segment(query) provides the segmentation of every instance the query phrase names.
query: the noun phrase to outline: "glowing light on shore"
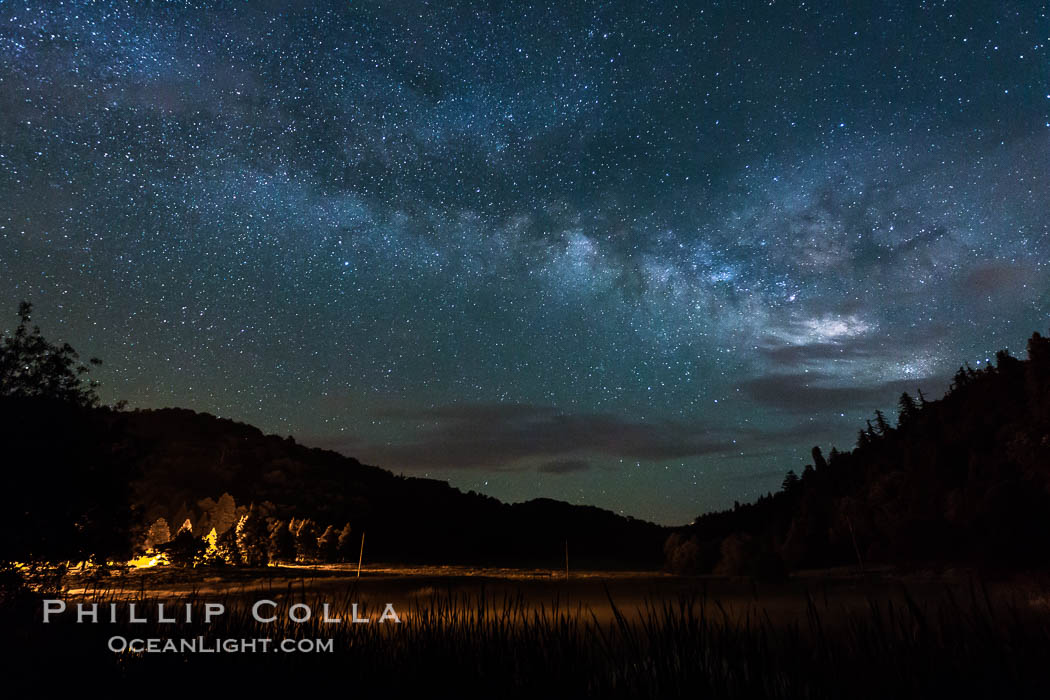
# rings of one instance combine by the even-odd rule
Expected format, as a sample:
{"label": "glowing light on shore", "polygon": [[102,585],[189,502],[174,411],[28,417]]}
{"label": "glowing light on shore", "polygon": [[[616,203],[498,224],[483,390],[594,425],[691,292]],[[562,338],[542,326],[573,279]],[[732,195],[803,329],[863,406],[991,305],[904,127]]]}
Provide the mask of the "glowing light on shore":
{"label": "glowing light on shore", "polygon": [[161,553],[147,552],[146,554],[128,561],[127,564],[130,568],[150,568],[161,565],[169,565],[170,563],[166,553]]}

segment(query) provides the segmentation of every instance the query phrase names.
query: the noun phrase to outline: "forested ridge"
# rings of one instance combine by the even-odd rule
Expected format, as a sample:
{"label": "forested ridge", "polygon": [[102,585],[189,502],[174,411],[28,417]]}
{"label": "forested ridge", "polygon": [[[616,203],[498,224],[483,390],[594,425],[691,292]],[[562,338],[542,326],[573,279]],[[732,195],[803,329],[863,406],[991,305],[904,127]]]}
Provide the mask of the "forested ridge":
{"label": "forested ridge", "polygon": [[269,520],[312,519],[323,527],[350,524],[356,533],[366,532],[369,555],[388,561],[445,563],[455,562],[553,566],[563,566],[566,539],[573,559],[581,564],[656,568],[661,564],[660,545],[668,529],[598,508],[540,498],[512,505],[472,491],[465,493],[440,480],[398,475],[328,450],[306,447],[289,438],[267,435],[251,426],[180,408],[126,412],[123,417],[127,430],[141,450],[140,473],[134,484],[134,501],[142,508],[146,523],[164,517],[173,530],[189,518],[197,535],[207,534],[219,495],[228,493],[241,510],[252,506]]}
{"label": "forested ridge", "polygon": [[1028,341],[1026,360],[999,351],[995,363],[979,370],[961,366],[944,398],[933,400],[904,393],[900,398],[895,422],[878,411],[858,433],[856,446],[848,451],[812,449],[813,461],[797,474],[789,472],[780,491],[731,509],[699,516],[691,525],[672,534],[664,546],[669,567],[678,571],[776,576],[786,570],[852,564],[860,568],[874,564],[951,563],[1009,567],[1045,566],[1050,555],[1050,340],[1036,333]]}

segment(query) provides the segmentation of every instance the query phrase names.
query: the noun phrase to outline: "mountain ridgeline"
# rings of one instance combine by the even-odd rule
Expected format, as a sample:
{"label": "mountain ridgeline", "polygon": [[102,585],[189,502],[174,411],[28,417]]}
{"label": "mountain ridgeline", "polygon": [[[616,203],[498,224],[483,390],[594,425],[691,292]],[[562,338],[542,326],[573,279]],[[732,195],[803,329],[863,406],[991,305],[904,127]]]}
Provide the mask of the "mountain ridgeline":
{"label": "mountain ridgeline", "polygon": [[473,492],[464,493],[439,480],[400,476],[330,451],[298,445],[293,439],[264,434],[251,426],[180,408],[124,412],[125,428],[141,451],[139,476],[134,485],[134,498],[147,524],[161,518],[175,526],[189,519],[196,535],[207,534],[209,511],[219,494],[229,494],[242,509],[250,505],[268,519],[308,518],[323,524],[349,524],[355,534],[366,533],[365,552],[368,560],[401,563],[453,563],[564,568],[567,541],[571,566],[655,569],[662,564],[661,546],[669,529],[600,509],[541,498],[513,505]]}
{"label": "mountain ridgeline", "polygon": [[186,560],[215,535],[204,555],[244,563],[356,559],[358,535],[367,535],[366,558],[373,562],[477,564],[544,568],[583,567],[653,569],[665,566],[675,572],[778,577],[793,569],[847,565],[958,564],[1003,568],[1043,567],[1050,563],[1050,340],[1036,333],[1029,339],[1025,361],[999,351],[995,363],[979,370],[960,368],[944,398],[931,401],[903,393],[894,423],[877,410],[849,452],[812,450],[813,463],[785,478],[781,490],[744,505],[698,517],[691,525],[674,530],[597,508],[541,499],[512,505],[432,479],[399,476],[328,450],[309,448],[240,423],[183,409],[129,411],[103,405],[85,375],[97,361],[82,364],[71,346],[49,343],[30,322],[31,305],[22,303],[16,333],[0,338],[0,462],[14,506],[0,510],[0,579],[20,562],[111,561],[167,543],[172,557]]}
{"label": "mountain ridgeline", "polygon": [[978,370],[960,367],[947,394],[937,401],[902,394],[895,426],[880,412],[859,432],[856,447],[847,453],[832,448],[826,459],[819,447],[813,447],[813,462],[798,475],[789,471],[779,492],[729,510],[704,515],[672,534],[664,545],[668,567],[675,571],[776,577],[791,569],[844,565],[933,564],[1010,568],[1043,567],[1050,558],[1050,340],[1035,333],[1028,342],[1028,360],[1020,360],[1000,350],[995,365]]}

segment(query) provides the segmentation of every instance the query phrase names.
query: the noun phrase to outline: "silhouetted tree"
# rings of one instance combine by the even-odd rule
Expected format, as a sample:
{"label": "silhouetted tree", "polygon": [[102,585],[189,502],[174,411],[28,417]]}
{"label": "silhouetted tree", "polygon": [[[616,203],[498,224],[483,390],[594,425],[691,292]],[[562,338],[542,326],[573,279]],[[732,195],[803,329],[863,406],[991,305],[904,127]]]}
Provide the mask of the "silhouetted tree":
{"label": "silhouetted tree", "polygon": [[318,538],[320,534],[320,529],[317,523],[311,519],[307,518],[298,522],[295,531],[295,546],[297,557],[300,561],[310,561],[316,559],[318,555]]}
{"label": "silhouetted tree", "polygon": [[674,574],[693,574],[702,573],[703,565],[700,548],[695,537],[688,537],[678,533],[672,533],[666,541],[664,547],[666,566]]}
{"label": "silhouetted tree", "polygon": [[55,400],[85,408],[96,407],[100,402],[96,392],[97,382],[85,380],[85,375],[90,372],[90,365],[101,365],[101,360],[92,357],[86,365],[80,362],[79,354],[67,342],[57,346],[44,339],[38,326],[30,327],[32,304],[22,301],[17,309],[20,322],[13,335],[5,338],[0,343],[0,398],[40,398],[48,400]]}
{"label": "silhouetted tree", "polygon": [[244,564],[238,545],[236,532],[236,528],[229,528],[217,537],[216,546],[216,555],[219,560],[226,564],[237,566]]}
{"label": "silhouetted tree", "polygon": [[13,334],[0,339],[0,444],[3,450],[4,492],[9,501],[0,510],[0,568],[8,568],[16,561],[33,565],[90,559],[102,564],[111,559],[130,556],[135,513],[130,504],[133,447],[123,431],[122,415],[114,409],[100,407],[94,384],[85,379],[90,366],[79,363],[79,356],[69,344],[55,345],[44,339],[38,327],[30,328],[31,306],[24,301],[18,308],[19,324]]}
{"label": "silhouetted tree", "polygon": [[913,422],[918,415],[920,410],[920,405],[907,392],[903,392],[898,401],[899,414],[898,417],[898,426],[903,427]]}
{"label": "silhouetted tree", "polygon": [[[1004,352],[996,353],[996,364],[977,371],[965,365],[956,373],[955,382],[943,398],[929,402],[919,390],[917,401],[905,392],[900,399],[901,425],[909,428],[899,433],[888,426],[880,411],[858,434],[857,448],[851,452],[830,451],[829,469],[807,470],[797,483],[786,476],[782,493],[697,518],[672,544],[694,539],[700,548],[720,545],[721,557],[717,569],[724,573],[743,573],[762,549],[757,543],[769,543],[782,560],[794,566],[826,566],[853,563],[862,569],[871,563],[963,562],[978,566],[1043,567],[1050,561],[1050,405],[1050,341],[1035,333],[1029,341],[1028,360],[1017,360]],[[669,567],[674,548],[665,548]]]}
{"label": "silhouetted tree", "polygon": [[751,536],[746,534],[732,534],[725,538],[721,545],[721,557],[713,572],[717,574],[731,576],[746,576],[757,580],[770,581],[782,580],[786,575],[786,569],[783,562],[774,549],[768,538]]}
{"label": "silhouetted tree", "polygon": [[821,471],[825,470],[828,466],[819,446],[814,446],[811,451],[814,466],[816,470]]}
{"label": "silhouetted tree", "polygon": [[1005,348],[996,352],[996,370],[1000,372],[1010,372],[1015,371],[1021,368],[1022,364],[1021,360],[1014,357]]}
{"label": "silhouetted tree", "polygon": [[960,366],[953,379],[951,390],[960,390],[972,384],[977,377],[975,370],[966,362],[965,366]]}
{"label": "silhouetted tree", "polygon": [[159,546],[158,550],[166,554],[172,565],[184,567],[192,567],[202,562],[205,553],[208,547],[207,541],[194,535],[191,529],[180,529],[179,533],[169,542]]}
{"label": "silhouetted tree", "polygon": [[885,436],[889,434],[892,429],[886,420],[884,415],[881,410],[877,409],[876,408],[875,413],[876,426],[877,434],[881,436]]}
{"label": "silhouetted tree", "polygon": [[317,548],[320,559],[325,562],[331,562],[335,560],[337,556],[339,531],[329,524],[317,539]]}
{"label": "silhouetted tree", "polygon": [[355,539],[352,535],[352,529],[350,523],[346,523],[339,534],[337,542],[337,556],[340,561],[348,561],[352,560],[355,553]]}
{"label": "silhouetted tree", "polygon": [[295,538],[291,531],[289,522],[274,518],[269,524],[269,534],[267,552],[270,563],[275,563],[279,561],[293,561],[296,555]]}

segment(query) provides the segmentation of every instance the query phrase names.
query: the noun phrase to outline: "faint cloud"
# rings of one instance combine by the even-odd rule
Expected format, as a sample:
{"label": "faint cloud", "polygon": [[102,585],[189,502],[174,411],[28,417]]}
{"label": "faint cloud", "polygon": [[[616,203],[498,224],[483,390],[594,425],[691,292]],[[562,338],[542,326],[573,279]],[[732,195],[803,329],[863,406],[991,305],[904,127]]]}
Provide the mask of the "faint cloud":
{"label": "faint cloud", "polygon": [[547,462],[539,466],[536,470],[542,473],[555,474],[559,475],[564,474],[587,471],[591,469],[591,464],[584,460],[564,459],[566,460],[555,460]]}
{"label": "faint cloud", "polygon": [[[383,417],[405,421],[410,438],[405,442],[383,444],[354,442],[356,457],[392,468],[436,469],[449,468],[479,468],[498,469],[519,468],[523,462],[546,458],[539,470],[549,473],[565,473],[584,470],[585,464],[576,455],[582,454],[639,460],[678,459],[732,450],[733,444],[700,421],[648,421],[620,415],[591,413],[567,414],[552,407],[526,404],[458,404],[436,407],[386,409]],[[327,445],[341,450],[339,440],[325,440]]]}
{"label": "faint cloud", "polygon": [[1026,296],[1025,291],[1028,290],[1028,296],[1035,296],[1043,285],[1041,277],[1033,266],[1014,262],[1009,263],[993,261],[978,264],[972,268],[961,278],[960,283],[963,292],[972,297],[996,297],[1002,295],[1009,295],[1015,298]]}
{"label": "faint cloud", "polygon": [[758,403],[795,413],[812,413],[822,411],[854,411],[860,409],[869,410],[894,404],[902,392],[916,394],[920,388],[927,395],[932,397],[942,394],[950,384],[950,376],[928,376],[862,385],[840,385],[831,375],[812,372],[792,374],[773,374],[757,378],[744,383],[743,387],[745,394]]}

